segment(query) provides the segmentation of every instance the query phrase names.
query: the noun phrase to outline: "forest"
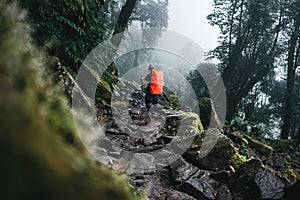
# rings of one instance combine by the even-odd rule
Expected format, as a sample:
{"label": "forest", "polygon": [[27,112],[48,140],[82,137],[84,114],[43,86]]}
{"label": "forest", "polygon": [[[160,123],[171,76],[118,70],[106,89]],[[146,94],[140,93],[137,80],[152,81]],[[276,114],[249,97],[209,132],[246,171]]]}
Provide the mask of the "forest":
{"label": "forest", "polygon": [[[206,16],[207,23],[219,30],[218,44],[216,48],[205,52],[193,39],[169,29],[170,4],[176,0],[29,0],[1,0],[0,5],[0,105],[2,113],[0,135],[0,197],[5,200],[26,199],[136,200],[141,199],[154,200],[158,199],[179,200],[253,200],[294,199],[300,191],[300,0],[211,0],[212,12]],[[150,92],[152,77],[147,88],[141,81],[148,73],[152,74],[156,71],[163,72],[163,91],[157,96]],[[195,15],[186,9],[177,15]],[[197,27],[201,25],[187,22],[188,26]],[[149,103],[149,96],[158,97]],[[156,70],[148,68],[152,64]]]}

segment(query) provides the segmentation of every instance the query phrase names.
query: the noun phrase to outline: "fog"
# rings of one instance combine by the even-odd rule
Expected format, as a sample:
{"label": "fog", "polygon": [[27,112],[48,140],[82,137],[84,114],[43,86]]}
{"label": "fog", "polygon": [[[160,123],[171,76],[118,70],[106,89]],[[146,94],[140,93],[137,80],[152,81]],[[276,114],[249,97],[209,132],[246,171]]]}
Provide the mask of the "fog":
{"label": "fog", "polygon": [[219,34],[219,28],[209,25],[208,21],[206,18],[208,14],[212,13],[213,9],[212,4],[212,0],[190,0],[186,1],[180,0],[171,0],[169,3],[169,30],[175,31],[184,35],[195,41],[199,45],[203,48],[205,52],[212,50],[218,45],[217,41]]}

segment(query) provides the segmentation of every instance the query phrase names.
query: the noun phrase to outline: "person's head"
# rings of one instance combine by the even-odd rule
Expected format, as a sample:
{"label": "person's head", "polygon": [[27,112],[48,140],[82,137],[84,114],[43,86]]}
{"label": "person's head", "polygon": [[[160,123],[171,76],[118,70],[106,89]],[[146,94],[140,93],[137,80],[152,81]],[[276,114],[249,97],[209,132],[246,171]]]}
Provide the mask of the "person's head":
{"label": "person's head", "polygon": [[148,69],[150,71],[152,71],[154,68],[152,64],[149,64]]}

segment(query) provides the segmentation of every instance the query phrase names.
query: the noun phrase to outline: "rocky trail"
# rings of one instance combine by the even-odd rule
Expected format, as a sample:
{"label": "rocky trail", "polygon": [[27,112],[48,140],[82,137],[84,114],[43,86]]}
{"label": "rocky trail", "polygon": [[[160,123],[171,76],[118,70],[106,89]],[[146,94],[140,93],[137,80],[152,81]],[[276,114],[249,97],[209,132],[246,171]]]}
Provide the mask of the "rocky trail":
{"label": "rocky trail", "polygon": [[[291,186],[299,188],[298,175],[300,171],[299,148],[279,140],[267,140],[263,142],[252,138],[245,133],[229,126],[221,130],[211,128],[204,130],[198,115],[190,111],[176,110],[169,107],[165,97],[160,98],[159,103],[151,107],[149,113],[145,112],[143,99],[145,94],[137,87],[128,87],[129,83],[116,86],[112,96],[111,106],[98,105],[98,119],[105,127],[105,137],[95,141],[94,155],[108,166],[122,172],[127,172],[130,178],[129,183],[136,193],[145,194],[149,200],[160,199],[185,200],[200,199],[234,200],[239,199],[286,199],[290,192]],[[292,152],[283,151],[282,148],[293,149]]]}

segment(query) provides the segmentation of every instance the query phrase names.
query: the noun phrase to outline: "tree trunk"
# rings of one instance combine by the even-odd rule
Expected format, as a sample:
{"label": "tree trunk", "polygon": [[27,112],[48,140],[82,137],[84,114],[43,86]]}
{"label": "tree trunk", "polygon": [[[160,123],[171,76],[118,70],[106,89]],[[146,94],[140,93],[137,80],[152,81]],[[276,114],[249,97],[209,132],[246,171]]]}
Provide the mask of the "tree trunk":
{"label": "tree trunk", "polygon": [[296,45],[299,38],[299,32],[298,34],[299,29],[299,25],[300,21],[299,16],[300,18],[300,13],[299,11],[295,17],[294,28],[289,44],[288,55],[288,66],[287,79],[286,96],[284,114],[284,119],[282,128],[281,133],[281,139],[288,139],[290,130],[293,111],[294,103],[294,97],[293,92],[294,94],[295,76],[295,63],[297,59],[297,55],[295,55]]}
{"label": "tree trunk", "polygon": [[[288,74],[287,83],[286,96],[285,105],[284,116],[284,120],[281,133],[281,139],[288,139],[289,135],[291,122],[293,109],[293,96],[295,77],[295,72],[293,69],[293,64],[292,67],[290,66],[293,62],[293,58],[289,58],[288,61]],[[294,50],[291,50],[292,53],[294,53]]]}
{"label": "tree trunk", "polygon": [[[133,12],[135,7],[138,0],[127,0],[125,4],[123,5],[120,13],[118,19],[117,23],[115,26],[113,33],[113,35],[119,34],[123,33],[128,25],[130,18],[130,17]],[[108,84],[112,84],[111,88],[117,81],[117,80],[119,73],[117,68],[116,67],[114,62],[112,62],[108,67],[104,74],[105,77],[113,81],[114,82]],[[114,46],[114,51],[116,52],[123,38],[123,34],[121,37],[117,37],[112,40],[111,41],[111,42]]]}
{"label": "tree trunk", "polygon": [[[255,76],[250,76],[248,81],[246,82],[240,82],[240,86],[237,85],[239,85],[237,82],[236,86],[235,90],[234,90],[234,86],[231,86],[230,89],[231,91],[236,91],[234,93],[232,92],[231,94],[229,93],[230,91],[227,92],[227,104],[228,102],[227,109],[226,120],[229,121],[231,121],[238,110],[238,106],[240,102],[249,92],[254,86],[257,82],[258,82],[265,76],[266,76],[269,71],[269,65],[265,65],[267,66],[263,67],[255,73]],[[234,82],[230,84],[234,84],[236,82]]]}
{"label": "tree trunk", "polygon": [[[250,32],[248,32],[252,29],[254,13],[249,20],[246,29],[236,42],[234,49],[229,56],[229,63],[225,70],[223,71],[222,76],[226,88],[227,102],[227,109],[226,120],[230,122],[238,111],[238,106],[241,100],[248,95],[249,91],[253,88],[255,84],[259,82],[264,77],[267,75],[272,65],[272,61],[268,61],[257,64],[257,60],[259,55],[259,50],[253,51],[252,54],[253,55],[248,62],[247,66],[245,66],[241,73],[236,73],[236,71],[241,69],[236,69],[239,64],[239,61],[242,56],[243,51],[247,42]],[[275,32],[273,43],[270,49],[267,53],[269,58],[273,58],[282,24],[282,8],[280,11],[280,15],[274,34]],[[256,42],[258,42],[259,37],[257,37]],[[240,77],[237,79],[234,77],[236,76]],[[257,45],[255,42],[255,47]],[[257,33],[255,34],[262,35]]]}
{"label": "tree trunk", "polygon": [[[113,34],[114,35],[124,32],[126,28],[128,25],[131,14],[132,14],[138,0],[127,0],[123,7],[122,8],[118,18],[117,24],[116,24],[114,29]],[[118,39],[120,40],[114,41],[114,46],[117,47],[118,47],[122,39],[122,37],[121,37]]]}
{"label": "tree trunk", "polygon": [[296,145],[299,146],[300,144],[300,128],[299,126],[298,131],[296,139]]}

